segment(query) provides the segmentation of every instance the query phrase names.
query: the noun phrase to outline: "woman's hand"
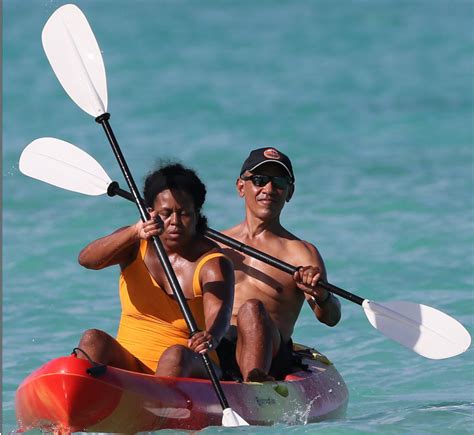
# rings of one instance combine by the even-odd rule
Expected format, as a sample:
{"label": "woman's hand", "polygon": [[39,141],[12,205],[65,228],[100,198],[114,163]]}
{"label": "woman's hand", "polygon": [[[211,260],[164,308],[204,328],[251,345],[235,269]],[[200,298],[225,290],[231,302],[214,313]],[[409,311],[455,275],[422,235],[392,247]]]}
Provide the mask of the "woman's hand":
{"label": "woman's hand", "polygon": [[151,209],[148,209],[150,216],[149,220],[145,222],[139,221],[135,224],[135,228],[138,238],[141,239],[148,240],[154,236],[158,236],[162,234],[163,230],[163,222],[157,212]]}
{"label": "woman's hand", "polygon": [[202,354],[207,352],[213,350],[216,345],[215,341],[213,337],[209,332],[205,331],[199,331],[191,337],[188,341],[188,347],[195,352]]}

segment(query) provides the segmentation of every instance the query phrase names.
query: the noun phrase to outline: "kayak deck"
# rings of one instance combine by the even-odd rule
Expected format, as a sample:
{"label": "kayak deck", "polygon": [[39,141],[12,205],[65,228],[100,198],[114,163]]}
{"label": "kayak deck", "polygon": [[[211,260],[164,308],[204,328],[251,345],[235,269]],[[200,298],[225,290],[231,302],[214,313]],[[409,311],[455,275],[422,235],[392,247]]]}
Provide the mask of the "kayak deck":
{"label": "kayak deck", "polygon": [[[178,378],[167,378],[131,372],[108,366],[102,374],[92,375],[87,372],[93,365],[87,361],[73,356],[54,358],[28,376],[18,388],[15,399],[17,419],[20,432],[36,428],[49,431],[60,432],[86,431],[91,432],[132,432],[153,431],[161,429],[179,429],[198,430],[208,426],[220,426],[222,422],[222,410],[210,381],[204,379]],[[323,355],[303,346],[295,345],[304,367],[287,376],[284,381],[254,383],[220,382],[231,407],[251,425],[270,425],[276,423],[303,424],[341,416],[345,413],[348,400],[348,391],[343,379],[336,369]]]}

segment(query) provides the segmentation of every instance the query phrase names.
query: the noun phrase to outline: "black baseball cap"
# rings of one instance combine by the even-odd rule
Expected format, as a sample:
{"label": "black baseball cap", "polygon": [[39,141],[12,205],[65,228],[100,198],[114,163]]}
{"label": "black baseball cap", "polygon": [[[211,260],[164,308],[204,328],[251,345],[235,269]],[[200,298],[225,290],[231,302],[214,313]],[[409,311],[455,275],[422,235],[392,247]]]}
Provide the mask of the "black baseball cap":
{"label": "black baseball cap", "polygon": [[241,169],[240,174],[241,175],[246,171],[252,172],[258,167],[263,164],[271,162],[280,164],[284,167],[293,182],[295,179],[291,162],[289,158],[283,153],[274,148],[260,148],[252,151],[244,162]]}

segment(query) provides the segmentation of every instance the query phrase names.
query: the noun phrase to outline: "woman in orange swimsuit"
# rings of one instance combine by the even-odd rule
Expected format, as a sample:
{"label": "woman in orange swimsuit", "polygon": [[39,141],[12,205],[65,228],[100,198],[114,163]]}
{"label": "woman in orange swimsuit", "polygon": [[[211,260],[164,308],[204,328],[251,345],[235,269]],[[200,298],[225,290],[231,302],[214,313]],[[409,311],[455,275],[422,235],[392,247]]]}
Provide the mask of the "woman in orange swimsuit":
{"label": "woman in orange swimsuit", "polygon": [[[217,245],[204,237],[207,222],[201,211],[207,190],[194,171],[177,164],[169,164],[150,174],[145,181],[144,198],[152,218],[144,223],[140,221],[133,225],[121,228],[109,235],[94,241],[85,247],[79,255],[79,263],[86,268],[98,270],[113,265],[119,265],[121,270],[119,287],[122,311],[116,339],[101,330],[91,329],[84,332],[78,346],[94,361],[133,371],[157,374],[163,376],[207,377],[207,372],[198,354],[208,352],[220,373],[215,349],[229,326],[234,294],[234,273],[231,261],[224,256]],[[200,331],[189,339],[189,331],[150,239],[155,235],[159,236],[167,254]]]}

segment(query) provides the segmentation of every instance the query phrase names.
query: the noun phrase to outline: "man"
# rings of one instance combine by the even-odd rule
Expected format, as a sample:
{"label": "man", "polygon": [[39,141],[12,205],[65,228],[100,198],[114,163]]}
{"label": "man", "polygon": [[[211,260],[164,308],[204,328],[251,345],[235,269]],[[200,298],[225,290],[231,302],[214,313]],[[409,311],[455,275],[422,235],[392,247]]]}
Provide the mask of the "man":
{"label": "man", "polygon": [[[329,326],[337,325],[341,315],[340,304],[336,297],[317,285],[319,279],[326,281],[326,273],[323,261],[316,247],[310,243],[299,239],[280,224],[280,215],[286,202],[290,201],[295,189],[294,183],[295,179],[291,163],[287,156],[274,148],[261,148],[252,151],[243,164],[236,185],[238,193],[245,201],[246,216],[244,221],[223,233],[229,236],[288,263],[303,266],[292,276],[241,253],[227,249],[226,254],[233,260],[235,271],[235,292],[231,326],[218,351],[223,366],[228,371],[240,373],[244,381],[258,381],[281,379],[292,369],[292,333],[304,301],[308,302],[318,320]],[[236,358],[230,358],[234,351]]]}

